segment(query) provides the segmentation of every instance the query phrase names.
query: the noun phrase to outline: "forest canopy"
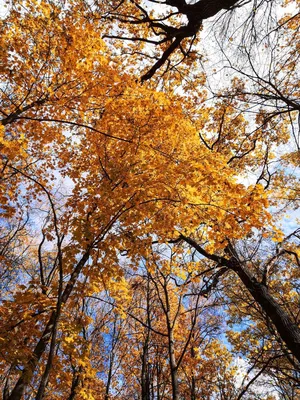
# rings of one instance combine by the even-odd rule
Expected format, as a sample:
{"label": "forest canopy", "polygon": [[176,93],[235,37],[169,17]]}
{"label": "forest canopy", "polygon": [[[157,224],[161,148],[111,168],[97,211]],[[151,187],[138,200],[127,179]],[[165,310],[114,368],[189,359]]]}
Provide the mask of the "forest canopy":
{"label": "forest canopy", "polygon": [[295,400],[300,398],[300,229],[299,225],[300,101],[300,0],[271,1],[169,0],[109,0],[89,1],[15,0],[4,5],[0,24],[1,81],[0,86],[0,391],[3,400],[82,400],[86,399],[193,400]]}

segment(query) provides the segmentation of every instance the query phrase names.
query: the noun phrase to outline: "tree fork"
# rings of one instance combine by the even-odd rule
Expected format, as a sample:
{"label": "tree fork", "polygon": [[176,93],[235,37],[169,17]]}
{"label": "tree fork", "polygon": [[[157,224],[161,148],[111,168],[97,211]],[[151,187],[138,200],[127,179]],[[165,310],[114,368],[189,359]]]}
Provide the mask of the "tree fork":
{"label": "tree fork", "polygon": [[187,24],[177,29],[172,30],[171,27],[161,28],[165,30],[166,36],[169,40],[175,39],[163,53],[156,63],[141,77],[141,82],[151,79],[158,69],[165,63],[175,50],[179,48],[182,41],[186,38],[195,36],[198,32],[202,25],[203,20],[212,17],[222,10],[229,10],[234,8],[238,2],[238,0],[201,0],[194,4],[188,4],[183,0],[169,0],[165,3],[172,7],[176,7],[180,13],[186,15],[188,22]]}

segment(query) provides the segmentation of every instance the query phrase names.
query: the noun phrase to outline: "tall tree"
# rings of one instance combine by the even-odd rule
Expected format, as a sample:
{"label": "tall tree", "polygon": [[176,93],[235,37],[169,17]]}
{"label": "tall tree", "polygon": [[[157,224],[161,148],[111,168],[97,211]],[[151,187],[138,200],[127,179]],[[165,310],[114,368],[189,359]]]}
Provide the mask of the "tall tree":
{"label": "tall tree", "polygon": [[[248,382],[238,395],[233,384],[233,359],[218,341],[203,342],[197,332],[197,301],[222,290],[222,300],[236,305],[239,297],[255,305],[251,308],[242,305],[239,311],[254,319],[261,338],[255,347],[263,350],[263,358],[255,366],[278,381],[282,390],[292,390],[284,376],[297,381],[300,338],[297,312],[291,311],[289,305],[297,306],[297,296],[289,293],[298,290],[298,230],[285,237],[278,227],[279,209],[297,208],[299,194],[296,169],[299,155],[299,143],[295,123],[299,109],[299,81],[296,63],[299,40],[296,15],[284,17],[276,28],[286,30],[279,41],[286,55],[273,63],[266,80],[247,49],[248,65],[226,90],[214,92],[214,98],[209,101],[203,73],[192,83],[188,79],[191,54],[189,41],[201,28],[203,19],[244,6],[243,2],[200,1],[191,6],[183,2],[165,3],[178,11],[158,18],[156,8],[147,11],[140,3],[94,4],[78,0],[71,3],[29,0],[14,2],[1,22],[0,46],[2,60],[0,142],[1,234],[0,238],[1,314],[0,337],[2,393],[4,400],[119,397],[170,398],[173,385],[173,396],[235,396],[240,399],[251,386]],[[169,266],[148,265],[143,280],[140,273],[142,262],[165,259],[157,244],[166,244],[188,263],[174,261]],[[161,37],[154,64],[139,65],[153,36]],[[258,238],[260,245],[274,241],[273,251],[263,257],[256,256],[252,242]],[[126,26],[131,35],[129,43],[113,42],[113,33]],[[176,70],[166,60],[181,53],[185,59]],[[163,82],[150,80],[165,64],[171,72],[162,76]],[[210,394],[201,387],[200,380],[210,373],[215,376],[209,380]],[[105,292],[107,305],[116,309],[107,312],[96,304]],[[254,348],[242,348],[243,355],[253,361],[256,353]],[[273,339],[271,355],[266,356],[263,342],[269,343]],[[124,355],[131,345],[133,349],[128,366]],[[280,284],[285,272],[292,278],[288,284]],[[232,308],[228,311],[232,318],[243,318]],[[122,64],[126,52],[131,54],[131,63]],[[231,334],[232,345],[238,348],[238,336]],[[195,299],[191,311],[185,297]],[[130,382],[130,390],[122,389],[122,382]],[[130,278],[129,272],[140,276],[135,280]],[[188,19],[184,24],[180,19],[183,14]],[[255,117],[247,115],[251,106]],[[99,349],[91,348],[99,340]],[[238,291],[231,289],[234,281]],[[252,173],[252,183],[246,183]]]}

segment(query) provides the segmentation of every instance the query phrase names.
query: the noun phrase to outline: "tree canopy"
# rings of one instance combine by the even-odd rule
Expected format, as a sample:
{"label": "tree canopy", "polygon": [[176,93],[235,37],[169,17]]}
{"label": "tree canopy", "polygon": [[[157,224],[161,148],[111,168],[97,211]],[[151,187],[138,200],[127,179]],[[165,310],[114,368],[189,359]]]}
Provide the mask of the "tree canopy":
{"label": "tree canopy", "polygon": [[85,1],[17,0],[8,5],[1,20],[0,50],[1,54],[0,187],[0,290],[0,385],[3,400],[164,399],[251,400],[298,399],[300,394],[299,269],[300,265],[299,190],[299,137],[300,83],[299,76],[300,24],[299,1],[235,1],[201,0],[189,3],[184,0],[148,1]]}

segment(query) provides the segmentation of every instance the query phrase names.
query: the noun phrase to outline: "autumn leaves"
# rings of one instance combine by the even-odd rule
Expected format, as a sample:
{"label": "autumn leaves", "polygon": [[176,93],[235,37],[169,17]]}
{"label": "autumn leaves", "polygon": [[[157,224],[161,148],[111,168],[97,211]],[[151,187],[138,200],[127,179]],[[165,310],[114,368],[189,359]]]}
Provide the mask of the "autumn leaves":
{"label": "autumn leaves", "polygon": [[[267,285],[270,275],[263,276],[252,267],[263,262],[241,254],[242,245],[247,246],[247,238],[280,241],[280,230],[275,230],[268,207],[270,198],[276,205],[276,188],[268,190],[260,183],[247,186],[238,182],[241,174],[245,175],[258,159],[263,160],[264,138],[260,130],[254,139],[245,133],[249,122],[237,109],[237,101],[220,100],[212,107],[204,106],[205,92],[196,96],[191,85],[182,96],[176,94],[176,82],[171,80],[159,88],[152,83],[142,85],[118,60],[117,51],[126,52],[126,47],[118,49],[106,44],[99,38],[109,27],[95,18],[91,5],[79,0],[62,5],[46,1],[28,1],[15,3],[1,25],[1,54],[3,58],[1,95],[2,105],[0,179],[3,234],[0,238],[2,291],[0,337],[1,356],[0,369],[3,379],[3,399],[8,400],[22,399],[32,396],[38,399],[107,399],[142,394],[143,400],[159,397],[178,399],[182,392],[186,398],[196,399],[200,392],[210,396],[201,383],[204,373],[199,360],[210,374],[221,374],[228,394],[237,395],[233,382],[234,368],[226,359],[233,359],[215,336],[220,319],[214,317],[214,306],[225,312],[224,304],[237,296],[249,298],[243,291],[245,287],[280,333],[279,337],[293,353],[284,333],[294,323]],[[291,269],[299,256],[291,242],[283,262]],[[129,357],[132,369],[121,358],[131,346],[133,350]],[[233,273],[240,277],[237,292],[232,291]],[[212,393],[221,390],[215,377],[211,386]],[[213,294],[221,286],[223,299],[217,301]],[[114,380],[113,371],[120,365],[119,378]],[[280,331],[282,320],[292,323]],[[209,317],[201,335],[206,313],[207,306]],[[298,337],[297,328],[291,340]]]}

